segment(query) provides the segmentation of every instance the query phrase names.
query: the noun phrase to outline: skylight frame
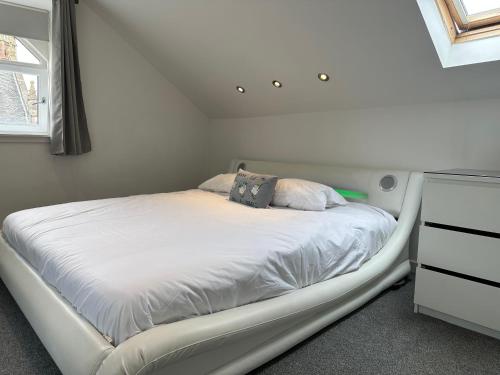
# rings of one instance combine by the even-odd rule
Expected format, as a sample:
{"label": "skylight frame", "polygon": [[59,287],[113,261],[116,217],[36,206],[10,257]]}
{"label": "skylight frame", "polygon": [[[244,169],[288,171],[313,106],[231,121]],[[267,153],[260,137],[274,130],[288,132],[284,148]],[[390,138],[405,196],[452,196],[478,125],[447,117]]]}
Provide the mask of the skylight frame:
{"label": "skylight frame", "polygon": [[[500,11],[500,1],[498,0],[460,0],[461,3],[467,14],[472,15],[481,14],[485,14],[487,13]],[[470,9],[475,8],[475,6],[477,7],[475,11]]]}
{"label": "skylight frame", "polygon": [[468,15],[465,6],[461,0],[435,0],[438,7],[446,27],[452,43],[459,43],[498,36],[500,36],[500,9],[496,9],[480,13]]}
{"label": "skylight frame", "polygon": [[[444,21],[444,13],[452,20],[446,7],[446,12],[442,12],[436,0],[416,0],[421,13],[435,48],[441,64],[443,68],[447,68],[496,61],[500,61],[500,36],[479,38],[466,43],[459,43],[454,41],[456,37],[450,38],[450,30]],[[452,32],[456,30],[453,24]]]}
{"label": "skylight frame", "polygon": [[500,8],[496,8],[486,11],[472,14],[468,14],[466,6],[462,0],[446,0],[451,13],[455,12],[457,13],[455,21],[459,25],[462,30],[470,30],[475,29],[480,27],[491,26],[500,23]]}

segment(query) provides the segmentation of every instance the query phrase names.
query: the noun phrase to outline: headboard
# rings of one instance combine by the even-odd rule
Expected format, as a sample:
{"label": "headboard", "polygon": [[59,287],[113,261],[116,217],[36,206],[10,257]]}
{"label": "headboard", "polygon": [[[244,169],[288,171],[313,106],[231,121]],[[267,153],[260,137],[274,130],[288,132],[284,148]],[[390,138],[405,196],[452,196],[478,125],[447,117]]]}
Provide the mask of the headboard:
{"label": "headboard", "polygon": [[239,168],[258,173],[275,175],[281,178],[300,178],[318,182],[336,188],[360,191],[368,194],[368,203],[374,206],[379,207],[389,212],[396,217],[399,217],[410,175],[409,171],[382,169],[376,169],[322,165],[288,163],[235,159],[231,161],[230,172],[237,172]]}

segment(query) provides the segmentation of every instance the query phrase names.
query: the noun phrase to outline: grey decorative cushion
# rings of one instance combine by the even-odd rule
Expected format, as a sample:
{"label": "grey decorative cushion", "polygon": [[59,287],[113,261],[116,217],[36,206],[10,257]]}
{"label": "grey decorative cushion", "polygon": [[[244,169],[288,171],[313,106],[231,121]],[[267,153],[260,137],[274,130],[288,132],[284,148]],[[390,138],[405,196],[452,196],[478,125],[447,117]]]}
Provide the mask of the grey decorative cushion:
{"label": "grey decorative cushion", "polygon": [[249,172],[240,169],[235,178],[230,194],[230,200],[256,208],[264,208],[268,207],[273,197],[278,177],[274,176],[256,174]]}

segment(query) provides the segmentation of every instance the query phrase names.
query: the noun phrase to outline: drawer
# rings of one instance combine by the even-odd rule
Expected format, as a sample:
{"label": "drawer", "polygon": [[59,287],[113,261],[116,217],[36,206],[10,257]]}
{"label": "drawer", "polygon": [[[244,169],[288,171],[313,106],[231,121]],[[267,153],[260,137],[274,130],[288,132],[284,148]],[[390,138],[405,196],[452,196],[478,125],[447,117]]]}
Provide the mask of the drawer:
{"label": "drawer", "polygon": [[418,257],[418,263],[426,265],[440,268],[500,283],[500,239],[430,227],[422,226],[420,230]]}
{"label": "drawer", "polygon": [[415,303],[440,312],[498,331],[500,331],[500,288],[494,287],[420,268],[417,268],[415,291]]}
{"label": "drawer", "polygon": [[422,208],[422,221],[474,229],[491,232],[500,233],[500,184],[480,182],[450,180],[427,178],[424,185]]}

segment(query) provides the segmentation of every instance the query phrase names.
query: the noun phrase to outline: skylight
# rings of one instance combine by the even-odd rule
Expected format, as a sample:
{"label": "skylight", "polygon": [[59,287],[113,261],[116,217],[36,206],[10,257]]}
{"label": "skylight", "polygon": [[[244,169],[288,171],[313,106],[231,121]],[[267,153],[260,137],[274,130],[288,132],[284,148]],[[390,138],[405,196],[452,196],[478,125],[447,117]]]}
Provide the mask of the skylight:
{"label": "skylight", "polygon": [[440,12],[453,44],[454,43],[467,42],[480,39],[495,37],[500,35],[500,0],[434,0]]}
{"label": "skylight", "polygon": [[480,63],[500,60],[500,0],[417,0],[428,29],[443,67],[448,67]]}
{"label": "skylight", "polygon": [[494,11],[500,11],[500,0],[461,0],[467,15],[476,15],[482,13]]}

